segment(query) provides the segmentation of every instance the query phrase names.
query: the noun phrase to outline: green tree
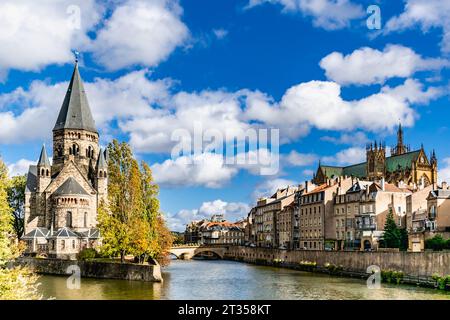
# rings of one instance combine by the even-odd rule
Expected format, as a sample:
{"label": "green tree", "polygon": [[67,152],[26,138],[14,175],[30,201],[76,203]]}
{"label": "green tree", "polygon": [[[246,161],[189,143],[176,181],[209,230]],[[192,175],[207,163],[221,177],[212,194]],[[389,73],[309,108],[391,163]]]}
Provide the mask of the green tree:
{"label": "green tree", "polygon": [[8,195],[7,191],[11,183],[8,178],[8,172],[6,166],[0,158],[0,300],[36,299],[40,297],[37,292],[37,276],[28,269],[19,267],[9,268],[6,264],[19,256],[24,247],[14,240],[13,218],[11,209],[8,202]]}
{"label": "green tree", "polygon": [[24,209],[25,197],[26,179],[26,175],[21,176],[16,176],[11,179],[9,186],[7,189],[8,199],[9,205],[12,209],[13,221],[13,227],[17,237],[19,240],[23,234],[24,230]]}
{"label": "green tree", "polygon": [[393,216],[392,209],[389,209],[384,229],[383,241],[384,247],[389,248],[400,248],[401,246],[401,232],[396,223]]}
{"label": "green tree", "polygon": [[172,243],[172,238],[165,225],[159,209],[158,186],[154,183],[150,167],[143,161],[140,166],[133,156],[130,146],[125,143],[120,143],[115,139],[108,147],[109,157],[108,168],[109,172],[108,189],[108,203],[104,203],[99,210],[99,226],[102,236],[102,253],[111,256],[120,256],[123,263],[126,255],[134,255],[137,261],[144,262],[150,257],[164,262],[163,257]]}

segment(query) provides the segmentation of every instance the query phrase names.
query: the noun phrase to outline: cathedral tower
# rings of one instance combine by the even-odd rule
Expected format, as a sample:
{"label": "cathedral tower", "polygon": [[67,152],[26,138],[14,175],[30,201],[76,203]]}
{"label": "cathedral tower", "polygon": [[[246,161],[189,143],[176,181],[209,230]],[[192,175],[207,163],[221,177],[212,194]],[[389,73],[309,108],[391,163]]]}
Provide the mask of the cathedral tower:
{"label": "cathedral tower", "polygon": [[408,146],[404,145],[403,138],[403,130],[400,122],[399,124],[397,134],[397,144],[396,146],[392,148],[392,154],[393,156],[397,155],[401,155],[406,153],[410,151]]}
{"label": "cathedral tower", "polygon": [[73,161],[82,171],[84,176],[93,183],[92,178],[89,174],[93,164],[97,163],[99,151],[99,136],[92,116],[82,80],[78,68],[78,63],[76,63],[60,112],[53,130],[53,175],[58,174],[66,162]]}
{"label": "cathedral tower", "polygon": [[367,164],[366,168],[367,172],[366,175],[369,180],[378,179],[384,177],[386,169],[385,163],[386,159],[386,150],[385,145],[380,141],[378,145],[375,140],[374,144],[368,144],[366,147],[366,152]]}

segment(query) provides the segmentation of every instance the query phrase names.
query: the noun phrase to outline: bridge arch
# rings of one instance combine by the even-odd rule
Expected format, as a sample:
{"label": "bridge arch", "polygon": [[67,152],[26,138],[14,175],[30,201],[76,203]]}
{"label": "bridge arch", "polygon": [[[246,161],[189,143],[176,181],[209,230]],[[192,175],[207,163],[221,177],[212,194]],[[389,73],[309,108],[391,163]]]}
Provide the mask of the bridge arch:
{"label": "bridge arch", "polygon": [[169,251],[169,253],[176,257],[178,258],[176,259],[187,259],[185,260],[191,259],[197,255],[202,254],[200,253],[210,252],[216,255],[217,256],[221,259],[223,259],[225,254],[226,248],[224,247],[217,247],[211,246],[213,247],[205,246],[181,246],[179,247],[172,247]]}

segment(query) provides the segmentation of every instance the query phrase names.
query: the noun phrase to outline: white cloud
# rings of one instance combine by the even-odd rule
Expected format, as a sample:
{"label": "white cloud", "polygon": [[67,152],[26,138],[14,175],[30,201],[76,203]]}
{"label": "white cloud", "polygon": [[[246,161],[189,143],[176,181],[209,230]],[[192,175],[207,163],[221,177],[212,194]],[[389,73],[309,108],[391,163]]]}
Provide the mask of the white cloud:
{"label": "white cloud", "polygon": [[382,51],[366,47],[354,51],[350,54],[345,56],[339,52],[333,52],[322,59],[320,63],[321,68],[325,70],[327,78],[343,85],[355,84],[360,85],[366,85],[376,83],[384,83],[387,79],[396,77],[403,78],[411,77],[416,71],[431,70],[439,70],[450,65],[448,60],[433,58],[423,58],[411,49],[400,45],[389,45]]}
{"label": "white cloud", "polygon": [[322,137],[321,140],[331,142],[337,144],[357,145],[361,145],[365,143],[369,140],[367,136],[364,132],[358,131],[357,132],[347,133],[342,133],[339,137],[327,136]]}
{"label": "white cloud", "polygon": [[136,0],[129,0],[117,7],[97,35],[96,39],[92,45],[93,52],[98,61],[109,69],[114,70],[135,65],[154,66],[165,60],[175,49],[186,41],[189,35],[189,31],[185,24],[181,21],[182,9],[177,0],[154,0],[150,1]]}
{"label": "white cloud", "polygon": [[423,32],[426,32],[433,28],[441,28],[443,33],[442,37],[441,46],[442,51],[447,53],[450,52],[450,2],[441,0],[405,0],[405,7],[404,12],[397,16],[390,19],[386,24],[385,28],[386,32],[399,31],[411,28],[415,26],[420,26]]}
{"label": "white cloud", "polygon": [[10,177],[12,177],[18,175],[23,175],[27,173],[30,165],[34,165],[38,162],[25,159],[21,159],[16,162],[11,164],[7,165]]}
{"label": "white cloud", "polygon": [[[399,120],[406,126],[411,126],[417,116],[415,110],[411,107],[412,103],[425,103],[442,95],[441,90],[431,88],[424,90],[423,85],[414,80],[407,80],[404,84],[394,87],[383,87],[379,92],[358,100],[347,101],[342,98],[340,85],[336,83],[327,81],[312,81],[293,86],[287,90],[279,103],[274,103],[268,99],[257,97],[257,103],[251,102],[247,104],[246,116],[251,119],[261,121],[266,124],[281,128],[284,135],[292,138],[299,137],[298,132],[306,132],[313,126],[322,130],[349,130],[362,129],[374,132],[393,128],[397,125]],[[408,92],[413,96],[405,96],[403,92]]]}
{"label": "white cloud", "polygon": [[151,166],[155,180],[159,184],[169,186],[205,186],[211,188],[218,188],[230,181],[233,176],[237,174],[238,168],[231,166],[225,166],[223,156],[215,153],[202,153],[204,154],[189,156],[182,156],[175,159],[168,159],[161,163],[156,163]]}
{"label": "white cloud", "polygon": [[183,45],[189,37],[189,30],[181,20],[183,10],[177,0],[131,0],[108,2],[112,7],[112,14],[106,15],[107,11],[101,1],[91,0],[41,0],[38,4],[33,0],[3,0],[0,4],[0,71],[0,81],[5,79],[9,70],[14,69],[30,71],[38,71],[48,65],[69,63],[75,59],[71,50],[79,50],[85,52],[92,52],[96,60],[108,69],[115,70],[133,65],[154,66],[165,60],[178,47]]}
{"label": "white cloud", "polygon": [[228,30],[221,28],[217,29],[213,29],[213,32],[217,39],[221,40],[221,39],[225,38],[228,34],[229,33]]}
{"label": "white cloud", "polygon": [[256,185],[255,189],[252,194],[252,197],[255,202],[258,198],[265,197],[269,197],[273,194],[279,189],[281,188],[285,188],[288,186],[297,186],[299,183],[289,179],[280,178],[277,178],[273,179],[268,179],[257,185]]}
{"label": "white cloud", "polygon": [[[89,39],[86,34],[100,19],[103,9],[93,0],[62,0],[58,1],[44,0],[37,2],[33,0],[2,0],[0,4],[0,74],[5,78],[9,69],[17,69],[29,71],[37,71],[50,64],[61,64],[73,61],[72,49],[87,46]],[[77,12],[80,8],[81,20],[77,20]]]}
{"label": "white cloud", "polygon": [[446,158],[445,158],[441,161],[445,164],[443,166],[441,165],[438,170],[439,183],[440,182],[446,182],[450,183],[450,157]]}
{"label": "white cloud", "polygon": [[195,209],[185,209],[181,210],[175,214],[168,214],[166,217],[169,229],[175,231],[184,231],[187,223],[196,220],[209,219],[214,214],[223,214],[225,219],[229,221],[234,222],[246,217],[250,209],[248,204],[240,202],[227,202],[220,199],[208,202],[203,202],[199,208]]}
{"label": "white cloud", "polygon": [[298,153],[297,151],[293,150],[286,156],[285,155],[285,159],[288,163],[289,164],[293,166],[307,166],[313,164],[318,160],[318,156],[314,154],[308,153]]}
{"label": "white cloud", "polygon": [[304,16],[312,17],[314,26],[323,28],[329,30],[339,29],[350,26],[351,19],[352,20],[364,17],[365,13],[361,5],[352,2],[348,0],[250,0],[246,8],[251,8],[265,3],[278,4],[283,7],[283,12],[301,12]]}
{"label": "white cloud", "polygon": [[340,151],[333,156],[327,156],[322,158],[322,161],[327,164],[331,164],[343,166],[344,165],[355,164],[363,162],[366,160],[366,151],[364,148],[350,147],[352,148],[345,149]]}

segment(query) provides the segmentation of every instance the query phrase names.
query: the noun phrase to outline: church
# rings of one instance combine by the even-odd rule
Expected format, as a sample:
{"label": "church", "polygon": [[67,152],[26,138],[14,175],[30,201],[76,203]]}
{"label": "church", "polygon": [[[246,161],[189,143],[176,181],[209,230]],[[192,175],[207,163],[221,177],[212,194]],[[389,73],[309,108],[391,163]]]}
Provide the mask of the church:
{"label": "church", "polygon": [[403,139],[403,130],[401,124],[399,124],[397,135],[397,145],[391,149],[391,155],[387,157],[385,144],[381,142],[377,142],[371,143],[366,146],[366,162],[343,167],[335,166],[328,166],[320,163],[312,181],[317,185],[327,182],[327,180],[343,176],[354,177],[363,180],[367,180],[376,181],[384,178],[386,182],[397,185],[403,183],[412,188],[422,185],[425,187],[431,184],[437,183],[437,159],[434,150],[428,159],[422,144],[421,149],[411,151],[410,147],[404,144]]}
{"label": "church", "polygon": [[100,244],[100,235],[97,226],[97,211],[102,200],[107,201],[107,182],[108,178],[107,161],[107,151],[103,152],[99,145],[99,135],[95,125],[79,70],[77,60],[63,103],[53,129],[52,162],[43,144],[37,164],[30,166],[27,178],[25,194],[24,240],[27,245],[26,253],[32,255],[39,255],[56,258],[74,259],[81,249],[95,247]]}

